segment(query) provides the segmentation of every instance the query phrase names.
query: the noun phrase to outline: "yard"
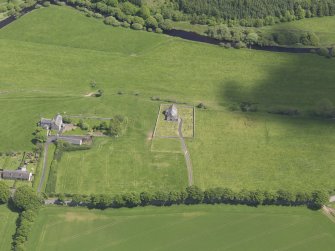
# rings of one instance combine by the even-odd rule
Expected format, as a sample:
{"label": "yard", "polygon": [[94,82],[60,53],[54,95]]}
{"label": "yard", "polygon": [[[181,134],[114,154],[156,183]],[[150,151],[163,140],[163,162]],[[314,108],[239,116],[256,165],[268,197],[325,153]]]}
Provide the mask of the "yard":
{"label": "yard", "polygon": [[42,209],[29,237],[28,246],[28,251],[39,251],[43,250],[54,251],[58,250],[71,251],[79,250],[83,251],[94,250],[100,251],[115,250],[121,251],[132,250],[145,250],[149,251],[158,250],[166,251],[173,250],[194,251],[201,250],[256,250],[290,250],[299,251],[320,250],[329,251],[333,250],[335,243],[335,225],[319,211],[312,211],[305,208],[275,207],[263,207],[255,208],[243,206],[175,206],[162,208],[150,207],[130,209],[104,210],[91,210],[80,208],[49,207]]}

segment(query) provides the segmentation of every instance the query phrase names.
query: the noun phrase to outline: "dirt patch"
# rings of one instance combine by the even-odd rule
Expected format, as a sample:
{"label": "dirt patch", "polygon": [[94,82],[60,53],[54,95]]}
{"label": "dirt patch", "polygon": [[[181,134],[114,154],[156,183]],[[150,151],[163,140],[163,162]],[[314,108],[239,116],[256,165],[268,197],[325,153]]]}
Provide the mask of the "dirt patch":
{"label": "dirt patch", "polygon": [[65,214],[59,216],[65,219],[64,220],[67,222],[82,221],[92,221],[100,219],[105,219],[108,217],[104,216],[97,215],[93,213],[80,213],[68,212]]}
{"label": "dirt patch", "polygon": [[89,93],[83,96],[87,97],[90,97],[95,96],[96,92],[91,92]]}
{"label": "dirt patch", "polygon": [[63,132],[71,131],[77,128],[78,127],[72,124],[64,124]]}
{"label": "dirt patch", "polygon": [[325,206],[323,206],[322,209],[323,213],[334,223],[335,223],[335,209]]}
{"label": "dirt patch", "polygon": [[153,139],[153,131],[149,131],[147,134],[147,140],[150,141]]}

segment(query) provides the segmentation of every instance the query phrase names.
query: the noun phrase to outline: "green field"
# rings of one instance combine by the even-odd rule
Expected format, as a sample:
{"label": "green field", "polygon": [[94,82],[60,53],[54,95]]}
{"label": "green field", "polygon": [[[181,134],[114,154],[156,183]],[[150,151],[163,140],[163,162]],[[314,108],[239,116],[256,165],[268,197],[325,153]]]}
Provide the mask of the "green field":
{"label": "green field", "polygon": [[186,168],[184,168],[184,159],[183,155],[166,152],[150,152],[150,142],[145,143],[142,137],[137,138],[135,133],[129,132],[129,136],[131,140],[125,137],[114,140],[107,138],[95,140],[93,149],[87,151],[65,152],[60,163],[58,165],[58,177],[56,185],[56,192],[71,193],[113,193],[111,194],[135,191],[152,190],[150,191],[182,189],[187,185],[187,178]]}
{"label": "green field", "polygon": [[[32,149],[32,133],[40,117],[53,117],[57,112],[69,114],[82,114],[88,116],[111,117],[118,114],[129,117],[129,126],[125,135],[117,139],[98,140],[91,151],[65,153],[60,163],[56,188],[57,192],[74,192],[87,193],[158,189],[179,189],[187,184],[186,166],[177,141],[151,142],[150,136],[154,129],[160,101],[152,101],[151,96],[159,97],[163,100],[174,100],[194,105],[203,102],[209,109],[196,111],[195,138],[186,141],[191,155],[195,183],[201,187],[226,186],[236,189],[244,187],[269,189],[288,188],[297,190],[321,188],[334,189],[335,124],[331,121],[311,119],[308,115],[318,102],[325,98],[335,103],[334,91],[335,61],[309,54],[291,54],[266,52],[251,50],[226,50],[220,47],[187,41],[163,35],[103,25],[101,20],[88,18],[72,8],[52,6],[34,11],[24,16],[0,31],[0,103],[1,107],[0,114],[0,151]],[[300,110],[301,116],[296,118],[268,114],[267,110],[283,106]],[[259,113],[232,112],[228,107],[241,102],[257,103]],[[99,88],[105,90],[102,98],[85,97],[91,90],[90,83],[93,79]]]}
{"label": "green field", "polygon": [[15,223],[18,215],[17,214],[10,211],[5,205],[1,205],[0,208],[0,250],[1,250],[5,251],[10,250],[11,246],[12,236],[15,232],[15,227],[16,227]]}
{"label": "green field", "polygon": [[302,20],[298,20],[293,22],[282,23],[271,26],[263,27],[262,30],[290,30],[294,31],[295,30],[311,31],[316,33],[320,40],[320,46],[326,46],[335,45],[335,33],[334,29],[335,23],[335,16],[328,16],[330,17],[314,18],[307,18]]}
{"label": "green field", "polygon": [[222,250],[292,250],[296,251],[301,250],[333,250],[335,243],[335,225],[319,211],[313,211],[303,208],[289,208],[267,207],[254,208],[243,206],[172,206],[174,207],[160,208],[148,207],[144,208],[107,210],[103,211],[74,208],[68,208],[52,207],[43,209],[33,227],[28,243],[28,251],[35,251],[45,250],[52,251],[61,250],[68,251],[83,250],[93,250],[100,251],[115,250],[119,251],[128,250],[180,250],[207,251]]}

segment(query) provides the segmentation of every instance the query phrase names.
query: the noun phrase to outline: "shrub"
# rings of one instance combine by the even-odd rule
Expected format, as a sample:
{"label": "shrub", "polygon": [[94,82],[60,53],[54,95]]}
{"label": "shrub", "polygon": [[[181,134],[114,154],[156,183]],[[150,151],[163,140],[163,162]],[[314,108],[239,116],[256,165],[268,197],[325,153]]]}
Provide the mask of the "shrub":
{"label": "shrub", "polygon": [[13,200],[14,205],[20,210],[24,211],[25,210],[34,210],[38,209],[41,205],[42,204],[42,200],[31,187],[25,186],[24,186],[17,188],[17,189],[14,195]]}
{"label": "shrub", "polygon": [[135,15],[138,10],[138,7],[133,4],[129,2],[125,2],[121,4],[121,10],[127,15]]}
{"label": "shrub", "polygon": [[155,31],[157,33],[162,34],[163,32],[164,31],[160,28],[156,28]]}
{"label": "shrub", "polygon": [[272,109],[267,112],[269,113],[282,115],[293,116],[299,115],[299,113],[298,109],[292,108],[274,108],[276,109]]}
{"label": "shrub", "polygon": [[99,13],[93,13],[93,17],[100,19],[103,18],[103,17],[104,16]]}
{"label": "shrub", "polygon": [[199,103],[197,106],[197,108],[202,109],[207,109],[207,108],[203,103]]}
{"label": "shrub", "polygon": [[258,108],[257,108],[256,104],[255,104],[248,102],[244,102],[240,103],[240,108],[242,112],[256,112]]}
{"label": "shrub", "polygon": [[158,26],[157,20],[153,17],[151,16],[147,18],[145,22],[145,25],[149,28],[157,28]]}
{"label": "shrub", "polygon": [[60,1],[56,1],[55,3],[60,6],[64,6],[67,4],[64,2]]}
{"label": "shrub", "polygon": [[335,46],[333,46],[330,50],[329,56],[330,55],[331,57],[335,57]]}
{"label": "shrub", "polygon": [[117,20],[116,19],[116,18],[112,16],[109,16],[105,18],[104,21],[105,24],[115,26],[115,27],[120,26],[120,22]]}
{"label": "shrub", "polygon": [[317,103],[315,110],[314,108],[314,115],[319,116],[317,117],[327,118],[331,118],[335,117],[335,108],[333,104],[330,100],[326,99],[324,99]]}
{"label": "shrub", "polygon": [[187,197],[186,200],[187,204],[198,204],[202,202],[204,198],[204,194],[202,190],[199,187],[195,186],[191,186],[186,188]]}
{"label": "shrub", "polygon": [[159,27],[164,30],[171,30],[173,26],[172,23],[173,22],[169,19],[165,19],[162,23],[159,23]]}
{"label": "shrub", "polygon": [[146,19],[151,15],[150,10],[147,6],[143,5],[142,5],[138,13],[138,15],[144,19]]}
{"label": "shrub", "polygon": [[135,16],[132,21],[133,23],[137,23],[142,25],[142,27],[145,23],[144,19],[140,17],[136,16]]}
{"label": "shrub", "polygon": [[0,204],[3,204],[8,202],[10,195],[10,191],[8,185],[2,181],[0,181]]}
{"label": "shrub", "polygon": [[121,24],[121,26],[125,28],[129,28],[130,26],[130,25],[127,21],[123,21]]}
{"label": "shrub", "polygon": [[138,23],[133,23],[131,26],[132,29],[137,30],[142,30],[143,28],[144,27],[140,24]]}
{"label": "shrub", "polygon": [[72,119],[68,117],[63,117],[63,123],[67,124],[71,124],[72,123]]}
{"label": "shrub", "polygon": [[238,49],[245,48],[247,47],[245,43],[241,41],[237,42],[234,46],[234,48]]}
{"label": "shrub", "polygon": [[152,28],[148,28],[147,30],[148,32],[152,32],[153,31]]}
{"label": "shrub", "polygon": [[5,5],[1,5],[3,6],[0,6],[0,13],[6,12],[7,11],[7,7]]}
{"label": "shrub", "polygon": [[49,1],[46,1],[41,4],[45,7],[49,7],[51,5]]}
{"label": "shrub", "polygon": [[323,47],[318,50],[318,54],[321,56],[323,56],[327,57],[329,55],[329,51],[328,48],[324,47]]}

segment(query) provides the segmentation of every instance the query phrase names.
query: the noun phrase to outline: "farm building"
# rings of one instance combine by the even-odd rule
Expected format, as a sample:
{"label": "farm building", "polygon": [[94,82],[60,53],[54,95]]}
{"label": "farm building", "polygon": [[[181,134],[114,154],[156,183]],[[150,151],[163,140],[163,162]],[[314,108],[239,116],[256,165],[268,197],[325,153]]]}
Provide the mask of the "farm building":
{"label": "farm building", "polygon": [[58,137],[57,140],[61,140],[69,143],[75,145],[82,145],[83,142],[83,138],[79,137]]}
{"label": "farm building", "polygon": [[174,104],[172,104],[168,109],[164,111],[165,119],[168,121],[178,121],[178,113],[177,106]]}
{"label": "farm building", "polygon": [[55,130],[60,131],[63,126],[63,120],[61,115],[59,114],[58,114],[52,119],[41,118],[39,125],[43,128],[49,130]]}
{"label": "farm building", "polygon": [[0,177],[3,179],[20,180],[22,180],[31,181],[33,176],[32,173],[27,171],[18,169],[19,170],[6,170],[0,171]]}

